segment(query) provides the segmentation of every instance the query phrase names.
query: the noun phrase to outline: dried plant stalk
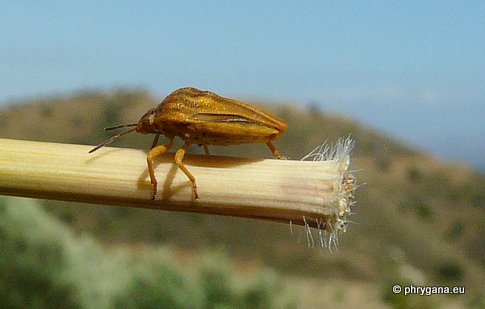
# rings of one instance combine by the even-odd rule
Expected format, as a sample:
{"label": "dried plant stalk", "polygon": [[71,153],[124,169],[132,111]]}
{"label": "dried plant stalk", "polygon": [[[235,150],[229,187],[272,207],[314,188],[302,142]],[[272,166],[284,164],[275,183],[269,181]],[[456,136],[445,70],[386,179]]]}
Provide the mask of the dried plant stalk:
{"label": "dried plant stalk", "polygon": [[353,180],[348,173],[351,140],[341,141],[337,148],[317,149],[306,157],[316,161],[275,160],[196,155],[187,155],[184,161],[197,180],[200,198],[194,201],[191,184],[173,162],[173,154],[162,155],[155,163],[159,189],[155,202],[151,200],[151,189],[146,163],[146,153],[141,150],[106,147],[93,154],[88,154],[89,146],[0,139],[0,194],[27,197],[167,210],[203,213],[263,219],[316,227],[332,231],[339,231],[352,203]]}

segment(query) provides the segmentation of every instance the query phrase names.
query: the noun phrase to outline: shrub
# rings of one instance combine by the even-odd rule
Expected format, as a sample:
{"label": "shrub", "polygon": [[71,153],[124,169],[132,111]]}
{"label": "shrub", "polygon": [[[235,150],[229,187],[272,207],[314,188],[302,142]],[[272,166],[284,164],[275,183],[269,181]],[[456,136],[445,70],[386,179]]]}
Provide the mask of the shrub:
{"label": "shrub", "polygon": [[250,282],[245,282],[247,276],[237,276],[233,273],[230,261],[224,254],[216,254],[206,255],[200,259],[193,258],[195,266],[191,267],[178,263],[175,255],[163,250],[145,250],[135,256],[124,250],[107,251],[90,237],[75,237],[66,226],[49,215],[33,200],[0,197],[0,308],[185,308],[281,308],[283,303],[277,277],[269,271],[258,272]]}
{"label": "shrub", "polygon": [[196,288],[195,284],[189,280],[187,276],[181,271],[176,263],[167,259],[157,259],[157,255],[150,255],[144,257],[133,266],[133,270],[127,290],[117,297],[114,301],[114,308],[142,308],[146,309],[165,308],[179,308],[183,309],[188,308],[201,308],[203,298],[201,293]]}
{"label": "shrub", "polygon": [[65,276],[67,265],[67,258],[65,250],[64,233],[63,227],[55,222],[38,208],[32,200],[8,199],[0,197],[0,308],[58,308],[62,307],[69,308],[80,308],[81,306],[77,298],[74,282]]}

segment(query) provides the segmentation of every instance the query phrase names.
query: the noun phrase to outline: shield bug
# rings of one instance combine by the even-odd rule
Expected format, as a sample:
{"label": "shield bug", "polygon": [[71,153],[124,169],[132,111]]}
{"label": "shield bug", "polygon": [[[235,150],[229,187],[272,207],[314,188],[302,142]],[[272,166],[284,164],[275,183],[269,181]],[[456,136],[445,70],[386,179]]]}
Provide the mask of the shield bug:
{"label": "shield bug", "polygon": [[[208,145],[231,145],[253,143],[266,143],[274,157],[278,159],[283,159],[279,152],[271,142],[278,138],[287,126],[286,122],[254,106],[231,99],[222,97],[212,92],[199,90],[194,88],[186,87],[177,90],[168,95],[159,105],[145,113],[137,123],[125,124],[104,129],[109,130],[127,127],[133,127],[114,136],[89,151],[91,153],[111,143],[119,137],[134,131],[144,134],[151,133],[155,134],[151,149],[147,155],[148,170],[151,181],[152,193],[151,197],[154,201],[157,190],[157,180],[155,176],[153,163],[154,158],[168,151],[173,145],[176,135],[186,143],[176,152],[174,161],[191,182],[195,199],[198,198],[196,180],[183,163],[183,159],[186,151],[191,144],[196,144],[203,147],[206,155],[209,155]],[[160,135],[164,135],[169,141],[163,145],[157,145]]]}

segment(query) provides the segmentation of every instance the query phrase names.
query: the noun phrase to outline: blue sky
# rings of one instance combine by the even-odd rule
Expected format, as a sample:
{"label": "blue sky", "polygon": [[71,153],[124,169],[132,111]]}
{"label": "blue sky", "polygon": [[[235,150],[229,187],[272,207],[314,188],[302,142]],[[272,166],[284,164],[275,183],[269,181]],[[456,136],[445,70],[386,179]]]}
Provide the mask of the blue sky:
{"label": "blue sky", "polygon": [[320,104],[323,110],[347,115],[438,156],[467,162],[484,167],[485,99],[485,2],[462,1],[374,1],[352,2],[341,1],[313,2],[247,1],[243,2],[125,1],[0,1],[0,105],[15,99],[63,93],[87,88],[144,87],[161,97],[176,88],[189,85],[214,91],[226,96],[282,100],[299,104]]}

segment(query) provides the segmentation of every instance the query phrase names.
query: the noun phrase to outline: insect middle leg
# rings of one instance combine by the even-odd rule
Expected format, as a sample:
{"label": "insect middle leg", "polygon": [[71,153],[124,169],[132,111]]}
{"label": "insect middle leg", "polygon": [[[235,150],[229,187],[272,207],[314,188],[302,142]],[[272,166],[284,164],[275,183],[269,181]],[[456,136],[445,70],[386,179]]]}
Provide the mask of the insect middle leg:
{"label": "insect middle leg", "polygon": [[207,144],[203,144],[203,148],[206,155],[210,155],[208,145]]}
{"label": "insect middle leg", "polygon": [[191,143],[187,142],[176,152],[175,157],[175,162],[178,166],[184,173],[189,179],[191,181],[195,199],[198,199],[198,195],[196,181],[195,177],[190,173],[183,163],[183,159],[186,151],[190,145],[190,144]]}
{"label": "insect middle leg", "polygon": [[157,156],[162,154],[169,150],[173,145],[173,144],[174,143],[173,138],[168,140],[170,141],[166,144],[154,147],[148,152],[147,159],[148,170],[150,177],[152,190],[152,194],[151,199],[154,200],[156,195],[157,189],[157,182],[154,171],[153,164],[153,159]]}

